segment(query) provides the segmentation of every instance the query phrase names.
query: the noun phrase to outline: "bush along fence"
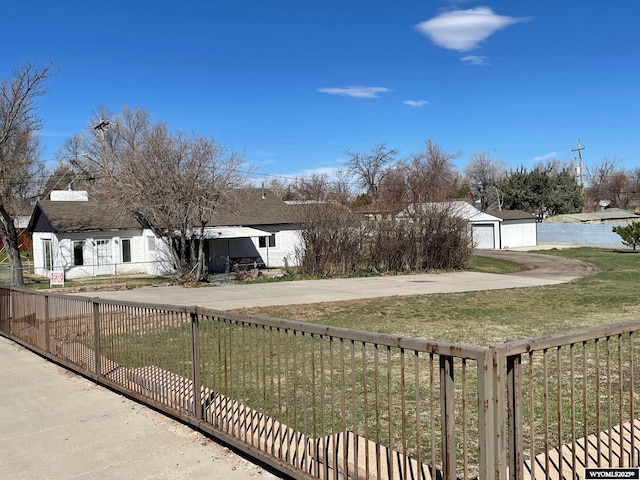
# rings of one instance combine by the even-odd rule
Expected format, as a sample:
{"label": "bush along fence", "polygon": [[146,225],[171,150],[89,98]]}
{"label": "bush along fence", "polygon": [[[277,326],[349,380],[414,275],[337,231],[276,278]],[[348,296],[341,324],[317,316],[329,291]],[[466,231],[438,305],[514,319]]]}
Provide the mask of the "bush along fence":
{"label": "bush along fence", "polygon": [[640,322],[635,320],[572,332],[481,347],[382,334],[204,309],[91,299],[0,287],[0,334],[90,378],[164,412],[251,455],[295,478],[345,479],[567,479],[584,478],[585,467],[637,467],[640,455],[640,432],[637,348],[634,344]]}

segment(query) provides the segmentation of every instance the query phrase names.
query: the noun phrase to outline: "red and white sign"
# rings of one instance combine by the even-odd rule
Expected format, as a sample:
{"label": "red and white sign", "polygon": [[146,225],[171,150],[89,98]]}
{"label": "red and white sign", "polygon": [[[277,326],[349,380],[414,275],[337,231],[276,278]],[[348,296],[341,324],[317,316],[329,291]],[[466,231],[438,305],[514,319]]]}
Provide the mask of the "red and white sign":
{"label": "red and white sign", "polygon": [[53,271],[49,273],[50,281],[50,286],[59,285],[65,286],[64,285],[64,272],[62,271]]}

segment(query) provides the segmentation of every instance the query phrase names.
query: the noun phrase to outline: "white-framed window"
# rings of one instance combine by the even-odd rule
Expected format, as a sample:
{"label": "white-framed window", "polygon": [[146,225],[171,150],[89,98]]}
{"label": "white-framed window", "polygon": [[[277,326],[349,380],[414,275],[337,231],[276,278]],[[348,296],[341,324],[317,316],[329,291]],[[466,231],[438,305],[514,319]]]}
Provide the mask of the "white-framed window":
{"label": "white-framed window", "polygon": [[104,266],[112,264],[112,259],[110,241],[107,239],[99,239],[95,241],[96,245],[96,262],[98,266]]}
{"label": "white-framed window", "polygon": [[275,234],[273,234],[268,237],[259,237],[259,248],[266,248],[267,246],[267,238],[268,240],[268,248],[272,248],[276,246],[276,238]]}
{"label": "white-framed window", "polygon": [[123,239],[121,239],[121,255],[122,263],[129,263],[132,261],[131,252],[131,239],[127,238]]}
{"label": "white-framed window", "polygon": [[147,239],[147,243],[148,251],[151,252],[155,251],[156,249],[156,237],[154,236],[148,236]]}
{"label": "white-framed window", "polygon": [[52,244],[51,239],[42,239],[43,252],[44,264],[44,269],[51,271],[53,270],[53,259]]}

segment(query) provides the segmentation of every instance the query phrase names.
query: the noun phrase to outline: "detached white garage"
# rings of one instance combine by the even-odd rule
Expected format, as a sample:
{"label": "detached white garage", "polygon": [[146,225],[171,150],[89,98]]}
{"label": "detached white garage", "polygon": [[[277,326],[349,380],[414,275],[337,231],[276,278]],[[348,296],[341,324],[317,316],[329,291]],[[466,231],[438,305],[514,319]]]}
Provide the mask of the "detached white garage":
{"label": "detached white garage", "polygon": [[537,221],[535,216],[529,213],[519,210],[492,210],[487,213],[500,219],[500,244],[495,248],[504,249],[522,247],[537,246]]}
{"label": "detached white garage", "polygon": [[[536,216],[519,210],[493,210],[486,212],[480,211],[467,201],[443,202],[422,204],[424,208],[433,207],[445,209],[454,215],[463,218],[469,222],[475,249],[502,249],[533,246],[537,246],[537,233]],[[396,218],[405,218],[409,216],[406,212],[402,212]]]}
{"label": "detached white garage", "polygon": [[470,222],[472,235],[475,248],[482,249],[500,249],[500,224],[501,220],[497,217],[481,211],[466,201],[454,201],[449,203],[452,212]]}

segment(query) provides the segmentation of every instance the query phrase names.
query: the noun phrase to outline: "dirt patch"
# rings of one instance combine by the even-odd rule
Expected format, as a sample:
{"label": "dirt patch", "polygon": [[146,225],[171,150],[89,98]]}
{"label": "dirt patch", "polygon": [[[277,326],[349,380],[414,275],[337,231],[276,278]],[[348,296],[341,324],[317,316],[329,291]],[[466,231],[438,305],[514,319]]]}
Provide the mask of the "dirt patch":
{"label": "dirt patch", "polygon": [[476,250],[476,255],[506,260],[522,264],[525,268],[520,272],[515,273],[511,275],[525,276],[537,278],[549,278],[567,281],[595,274],[599,271],[598,267],[590,263],[579,260],[556,256],[526,252],[509,251],[501,250]]}
{"label": "dirt patch", "polygon": [[118,291],[127,290],[127,283],[110,283],[112,284],[92,285],[77,286],[71,287],[66,287],[54,288],[48,289],[49,292],[56,293],[66,294],[71,293],[92,292],[109,291]]}

